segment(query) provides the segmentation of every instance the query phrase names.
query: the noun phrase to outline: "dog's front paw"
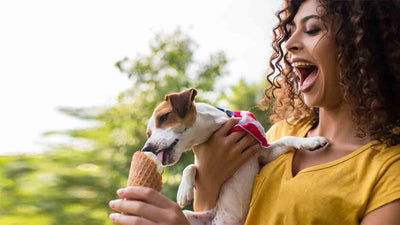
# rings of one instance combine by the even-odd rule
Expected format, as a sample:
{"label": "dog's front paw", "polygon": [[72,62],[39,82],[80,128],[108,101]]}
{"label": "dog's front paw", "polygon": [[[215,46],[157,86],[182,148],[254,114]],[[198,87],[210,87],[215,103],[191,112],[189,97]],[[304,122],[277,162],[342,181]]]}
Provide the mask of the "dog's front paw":
{"label": "dog's front paw", "polygon": [[194,164],[191,164],[184,169],[182,176],[182,180],[179,186],[178,192],[177,195],[177,202],[179,206],[183,208],[187,205],[193,200],[194,196],[194,190],[195,180],[197,168]]}
{"label": "dog's front paw", "polygon": [[183,179],[181,183],[180,183],[177,195],[177,201],[178,205],[182,208],[189,204],[193,199],[194,197],[194,184],[189,184],[191,183],[184,180]]}
{"label": "dog's front paw", "polygon": [[300,146],[300,148],[305,149],[311,150],[315,150],[324,146],[328,144],[329,142],[329,140],[327,138],[319,136],[315,137],[312,137],[304,139],[305,141]]}

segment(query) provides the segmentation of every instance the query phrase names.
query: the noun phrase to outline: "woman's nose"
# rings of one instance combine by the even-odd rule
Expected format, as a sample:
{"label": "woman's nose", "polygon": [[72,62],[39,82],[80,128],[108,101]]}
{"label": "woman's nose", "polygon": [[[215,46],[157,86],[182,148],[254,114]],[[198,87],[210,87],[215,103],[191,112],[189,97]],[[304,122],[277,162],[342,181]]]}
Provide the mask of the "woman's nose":
{"label": "woman's nose", "polygon": [[299,35],[297,32],[294,32],[291,36],[287,41],[285,46],[287,51],[293,54],[297,52],[303,48],[303,46],[300,40]]}

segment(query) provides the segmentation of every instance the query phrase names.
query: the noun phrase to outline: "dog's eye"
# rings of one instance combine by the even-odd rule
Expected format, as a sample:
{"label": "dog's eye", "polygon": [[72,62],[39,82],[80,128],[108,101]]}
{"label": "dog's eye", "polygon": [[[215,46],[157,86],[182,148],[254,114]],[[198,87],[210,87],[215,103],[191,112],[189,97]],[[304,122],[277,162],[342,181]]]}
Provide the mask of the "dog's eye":
{"label": "dog's eye", "polygon": [[162,123],[166,121],[167,120],[170,113],[169,112],[165,114],[164,114],[159,117],[159,122]]}

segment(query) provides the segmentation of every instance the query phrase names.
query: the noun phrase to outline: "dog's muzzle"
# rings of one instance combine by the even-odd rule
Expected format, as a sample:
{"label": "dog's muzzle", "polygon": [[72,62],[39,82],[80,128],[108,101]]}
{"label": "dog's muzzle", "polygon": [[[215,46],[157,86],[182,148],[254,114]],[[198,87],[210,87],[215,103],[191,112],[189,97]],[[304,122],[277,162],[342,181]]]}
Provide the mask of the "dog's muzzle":
{"label": "dog's muzzle", "polygon": [[144,147],[143,147],[141,151],[147,152],[151,152],[158,156],[158,154],[162,153],[163,152],[162,162],[161,163],[163,164],[168,163],[172,163],[170,162],[169,161],[169,157],[168,157],[173,148],[179,141],[179,139],[175,139],[173,143],[172,143],[168,146],[160,148],[161,147],[157,145],[152,143],[146,143]]}

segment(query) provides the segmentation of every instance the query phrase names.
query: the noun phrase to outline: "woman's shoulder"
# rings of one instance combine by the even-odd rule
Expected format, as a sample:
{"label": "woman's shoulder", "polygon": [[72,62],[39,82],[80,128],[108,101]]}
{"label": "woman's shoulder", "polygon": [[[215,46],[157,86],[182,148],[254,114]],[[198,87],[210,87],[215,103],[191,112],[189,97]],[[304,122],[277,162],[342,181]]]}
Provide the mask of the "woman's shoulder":
{"label": "woman's shoulder", "polygon": [[365,173],[365,180],[367,181],[372,179],[374,181],[371,186],[373,190],[369,191],[370,195],[368,201],[368,205],[366,206],[365,215],[374,210],[395,200],[400,199],[400,178],[399,180],[400,172],[400,144],[398,145],[388,147],[384,144],[378,144],[370,148],[376,153],[368,155],[370,156],[369,160],[365,160],[363,168],[369,168],[369,174]]}
{"label": "woman's shoulder", "polygon": [[375,157],[375,160],[380,162],[381,163],[398,161],[399,164],[400,162],[400,144],[392,146],[388,146],[383,143],[381,144],[377,144],[372,146],[371,148],[376,151],[378,152]]}
{"label": "woman's shoulder", "polygon": [[311,127],[312,126],[310,120],[306,118],[300,118],[296,119],[294,118],[290,118],[286,120],[282,120],[273,124],[266,134],[267,135],[267,139],[269,142],[273,142],[282,138],[282,137],[289,136],[304,136]]}

